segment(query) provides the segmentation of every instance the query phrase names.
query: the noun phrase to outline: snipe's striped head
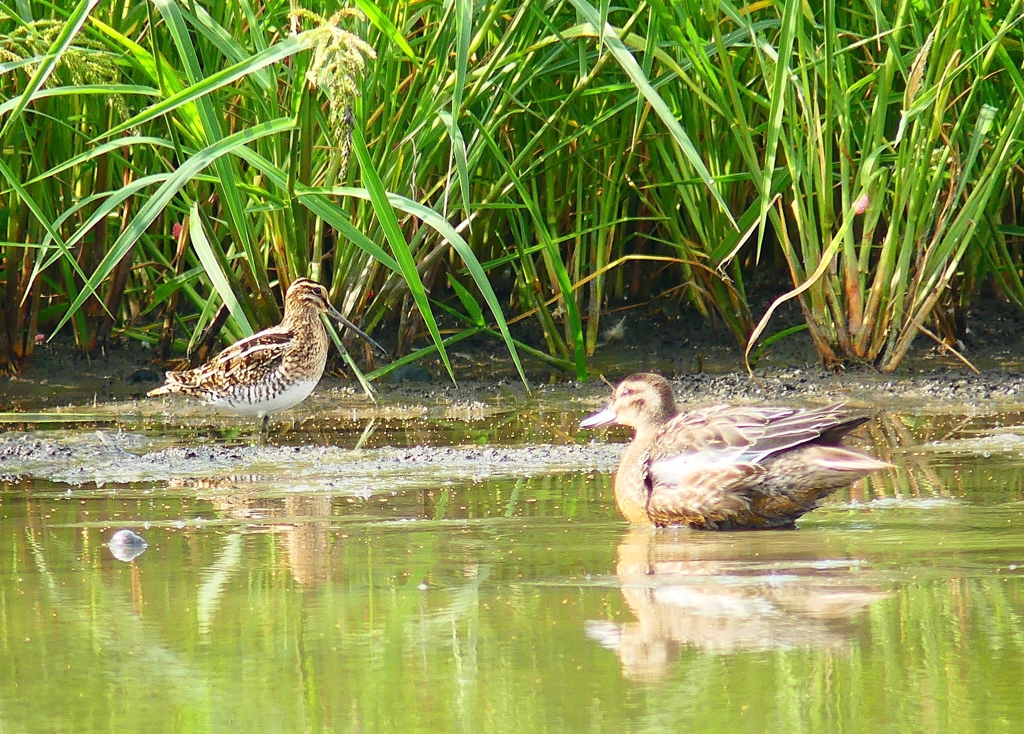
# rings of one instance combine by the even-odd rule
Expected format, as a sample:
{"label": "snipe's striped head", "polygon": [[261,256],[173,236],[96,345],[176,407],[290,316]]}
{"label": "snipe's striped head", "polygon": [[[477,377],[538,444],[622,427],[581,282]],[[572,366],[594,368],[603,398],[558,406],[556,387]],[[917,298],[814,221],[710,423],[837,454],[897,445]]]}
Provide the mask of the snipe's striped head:
{"label": "snipe's striped head", "polygon": [[299,278],[292,283],[287,292],[285,299],[285,321],[300,319],[318,318],[321,313],[326,313],[333,319],[343,325],[368,342],[375,349],[382,354],[386,351],[375,341],[351,322],[331,304],[329,295],[325,286],[306,278]]}
{"label": "snipe's striped head", "polygon": [[286,317],[296,311],[309,312],[315,315],[326,312],[337,318],[337,313],[330,301],[326,287],[307,278],[299,278],[293,282],[286,293],[285,302]]}

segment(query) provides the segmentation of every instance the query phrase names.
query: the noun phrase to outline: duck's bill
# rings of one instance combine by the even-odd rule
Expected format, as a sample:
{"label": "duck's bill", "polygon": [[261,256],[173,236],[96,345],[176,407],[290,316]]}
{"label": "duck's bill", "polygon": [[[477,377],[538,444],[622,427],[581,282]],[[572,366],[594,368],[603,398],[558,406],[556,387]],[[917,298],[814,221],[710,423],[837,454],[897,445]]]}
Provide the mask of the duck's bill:
{"label": "duck's bill", "polygon": [[580,428],[592,428],[611,424],[615,422],[617,417],[616,413],[609,407],[597,413],[591,415],[580,422]]}
{"label": "duck's bill", "polygon": [[386,354],[386,350],[378,343],[367,334],[357,327],[335,308],[330,306],[327,312],[330,317],[366,341],[374,349],[381,354]]}

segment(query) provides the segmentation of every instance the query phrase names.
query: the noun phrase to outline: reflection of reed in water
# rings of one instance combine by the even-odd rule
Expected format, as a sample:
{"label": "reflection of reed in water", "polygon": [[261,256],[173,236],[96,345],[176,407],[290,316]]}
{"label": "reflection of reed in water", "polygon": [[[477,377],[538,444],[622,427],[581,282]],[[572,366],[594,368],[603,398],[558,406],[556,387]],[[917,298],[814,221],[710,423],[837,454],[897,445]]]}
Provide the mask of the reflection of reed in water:
{"label": "reflection of reed in water", "polygon": [[901,414],[883,413],[870,423],[871,448],[879,459],[894,464],[891,468],[879,471],[854,485],[850,490],[850,499],[863,502],[886,498],[903,499],[946,496],[945,484],[931,465],[928,457],[912,453],[930,433],[920,437],[915,436],[906,422],[910,417]]}
{"label": "reflection of reed in water", "polygon": [[859,627],[853,618],[886,593],[853,579],[849,571],[861,564],[856,559],[822,560],[820,550],[792,535],[768,534],[736,534],[696,537],[693,532],[667,533],[633,529],[618,546],[616,571],[623,597],[638,621],[619,624],[608,621],[588,621],[586,634],[618,654],[625,676],[636,679],[660,679],[684,649],[694,649],[713,654],[767,651],[792,648],[845,650]]}

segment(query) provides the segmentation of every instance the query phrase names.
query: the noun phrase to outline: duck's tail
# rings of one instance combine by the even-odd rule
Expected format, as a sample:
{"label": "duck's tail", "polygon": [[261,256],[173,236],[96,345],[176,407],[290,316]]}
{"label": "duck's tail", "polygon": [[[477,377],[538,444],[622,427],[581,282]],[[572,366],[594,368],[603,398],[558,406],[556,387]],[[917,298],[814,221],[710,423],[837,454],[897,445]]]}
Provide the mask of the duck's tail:
{"label": "duck's tail", "polygon": [[805,459],[813,464],[819,471],[831,474],[841,475],[848,484],[854,480],[850,475],[855,475],[859,478],[873,471],[893,467],[890,463],[878,459],[860,451],[840,446],[816,445],[805,450],[804,455]]}
{"label": "duck's tail", "polygon": [[[842,420],[824,430],[819,438],[813,442],[823,445],[837,445],[847,435],[863,424],[870,420],[869,416],[854,416]],[[842,407],[840,406],[833,406],[836,408]]]}
{"label": "duck's tail", "polygon": [[768,464],[763,486],[770,492],[787,496],[800,504],[810,505],[841,488],[845,488],[874,471],[894,466],[857,450],[841,446],[813,444],[784,454]]}

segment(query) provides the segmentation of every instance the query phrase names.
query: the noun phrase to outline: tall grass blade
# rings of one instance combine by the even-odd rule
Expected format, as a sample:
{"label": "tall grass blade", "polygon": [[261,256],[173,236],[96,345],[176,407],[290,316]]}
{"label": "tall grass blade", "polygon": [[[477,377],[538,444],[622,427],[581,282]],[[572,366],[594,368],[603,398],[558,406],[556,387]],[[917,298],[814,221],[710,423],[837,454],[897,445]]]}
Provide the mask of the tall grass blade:
{"label": "tall grass blade", "polygon": [[581,381],[585,381],[587,377],[585,343],[579,309],[573,294],[573,287],[567,270],[537,205],[522,180],[514,171],[489,133],[479,121],[473,118],[482,139],[491,150],[495,160],[502,168],[505,175],[514,185],[533,221],[536,233],[550,257],[566,314],[573,344],[576,378]]}
{"label": "tall grass blade", "polygon": [[783,6],[780,41],[776,52],[774,77],[772,83],[770,99],[771,103],[765,136],[764,153],[765,158],[762,170],[760,189],[760,214],[758,234],[758,253],[761,248],[769,210],[772,204],[772,181],[775,174],[775,165],[782,125],[786,95],[785,89],[792,74],[790,62],[802,5],[801,0],[786,0]]}
{"label": "tall grass blade", "polygon": [[[396,44],[409,59],[419,65],[417,56],[405,38],[392,21],[378,5],[369,0],[355,0],[356,5],[373,25],[377,27],[388,40]],[[397,4],[395,8],[401,8]]]}
{"label": "tall grass blade", "polygon": [[642,69],[608,23],[603,23],[597,10],[586,0],[570,0],[579,13],[601,34],[601,40],[606,46],[667,128],[689,162],[707,187],[725,215],[734,226],[735,224],[728,206],[719,192],[714,180],[689,137],[665,102],[648,80]]}
{"label": "tall grass blade", "polygon": [[352,133],[352,145],[360,166],[361,176],[369,193],[373,209],[391,246],[392,253],[407,284],[423,320],[437,348],[439,354],[452,381],[456,382],[452,368],[433,314],[430,308],[425,289],[413,257],[378,173],[375,168],[359,127],[355,126]]}
{"label": "tall grass blade", "polygon": [[[447,220],[430,208],[401,196],[394,194],[387,194],[389,204],[395,208],[418,217],[437,232],[453,248],[463,261],[474,282],[480,290],[492,314],[524,385],[529,386],[519,358],[518,353],[496,295],[481,265],[469,245]],[[342,195],[368,196],[372,198],[372,192],[349,188],[339,188],[333,192]],[[481,311],[477,305],[475,311]]]}
{"label": "tall grass blade", "polygon": [[192,156],[169,177],[139,211],[105,255],[92,275],[86,279],[86,287],[74,300],[54,331],[55,334],[83,304],[88,296],[107,278],[113,268],[135,244],[154,220],[183,187],[201,171],[222,157],[261,138],[286,132],[294,128],[294,120],[283,118],[248,128],[225,138]]}
{"label": "tall grass blade", "polygon": [[67,50],[95,7],[99,4],[99,0],[80,0],[64,22],[61,30],[33,74],[27,85],[0,131],[0,140],[6,139],[7,135],[24,110],[43,86],[54,70],[63,53]]}
{"label": "tall grass blade", "polygon": [[218,257],[205,234],[204,226],[197,202],[193,202],[189,212],[190,222],[189,231],[193,247],[203,266],[205,272],[215,290],[228,309],[235,321],[241,328],[245,336],[251,335],[255,332],[240,304]]}
{"label": "tall grass blade", "polygon": [[[228,222],[233,235],[246,254],[246,262],[254,284],[260,295],[259,301],[265,305],[273,303],[262,258],[257,255],[253,234],[249,228],[239,190],[239,181],[231,159],[219,157],[213,161],[218,180],[218,191],[229,213]],[[189,85],[194,86],[200,82],[203,76],[203,70],[180,8],[175,0],[153,0],[167,25],[185,69]],[[204,143],[215,144],[223,138],[221,119],[209,96],[199,96],[195,101],[204,133]]]}
{"label": "tall grass blade", "polygon": [[[125,131],[137,128],[152,120],[177,110],[181,107],[247,77],[251,76],[271,65],[290,57],[308,47],[308,33],[290,37],[259,54],[214,74],[167,97],[126,121],[106,131],[100,139],[113,136]],[[147,88],[139,88],[137,93],[156,92]]]}

